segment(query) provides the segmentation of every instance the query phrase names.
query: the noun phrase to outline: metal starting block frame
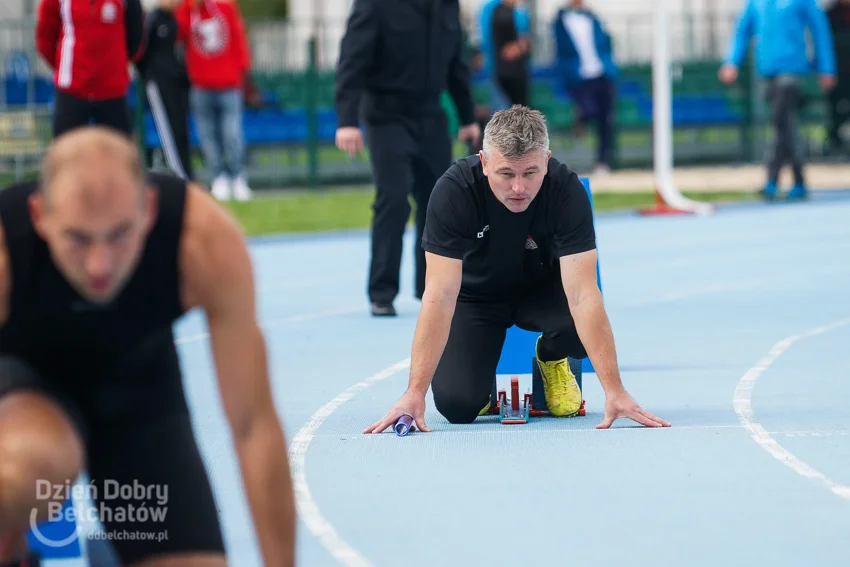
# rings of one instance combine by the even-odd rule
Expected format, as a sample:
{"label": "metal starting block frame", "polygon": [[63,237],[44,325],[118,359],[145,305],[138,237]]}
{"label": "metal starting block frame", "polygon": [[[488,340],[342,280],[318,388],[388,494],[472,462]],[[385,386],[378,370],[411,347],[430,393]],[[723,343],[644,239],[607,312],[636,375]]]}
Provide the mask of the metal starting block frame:
{"label": "metal starting block frame", "polygon": [[[542,379],[536,357],[531,357],[531,391],[520,395],[519,384],[520,375],[528,378],[529,374],[497,374],[494,379],[490,399],[495,401],[488,410],[487,415],[499,415],[502,424],[524,424],[532,417],[541,417],[550,415],[545,398],[545,392]],[[582,377],[584,360],[568,358],[570,369],[575,376],[579,388],[583,391]],[[510,390],[497,388],[500,379],[510,379]],[[586,401],[582,400],[578,416],[586,416]]]}
{"label": "metal starting block frame", "polygon": [[498,395],[498,401],[497,405],[501,423],[506,424],[523,424],[528,422],[532,405],[532,393],[526,393],[523,397],[522,404],[520,401],[518,377],[511,377],[511,394],[509,399],[505,390],[499,390]]}

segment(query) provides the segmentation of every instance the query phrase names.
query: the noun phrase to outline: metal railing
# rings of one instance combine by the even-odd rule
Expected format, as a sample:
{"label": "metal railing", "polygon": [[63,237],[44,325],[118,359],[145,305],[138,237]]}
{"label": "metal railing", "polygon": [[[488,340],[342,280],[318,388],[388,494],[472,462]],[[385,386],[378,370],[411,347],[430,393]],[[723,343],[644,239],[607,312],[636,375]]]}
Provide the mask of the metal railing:
{"label": "metal railing", "polygon": [[[320,122],[329,110],[318,107],[323,90],[329,87],[319,79],[333,72],[346,20],[341,18],[318,25],[313,22],[247,22],[255,73],[294,83],[275,86],[281,113],[298,106],[307,134],[302,140],[250,146],[249,173],[260,183],[276,186],[370,181],[370,170],[367,159],[348,160],[319,134]],[[23,81],[26,94],[13,105],[8,105],[7,80],[0,81],[0,180],[31,174],[50,137],[50,107],[39,94],[50,82],[50,71],[35,50],[34,21],[28,20],[0,22],[0,59],[4,64],[3,78],[15,78],[19,89]],[[708,93],[731,97],[745,110],[740,123],[681,127],[676,134],[676,163],[750,161],[760,159],[772,134],[765,126],[767,111],[758,81],[751,78],[729,90],[708,77]],[[732,24],[732,14],[708,22],[684,15],[673,16],[672,31],[674,91],[693,79],[688,73],[682,74],[682,66],[693,60],[706,61],[710,76],[725,51]],[[605,24],[614,36],[616,59],[626,73],[641,78],[645,84],[642,96],[651,95],[651,81],[645,81],[651,58],[652,17],[641,15],[606,20]],[[651,165],[651,126],[646,123],[617,130],[618,163],[632,168]],[[553,146],[564,160],[578,167],[593,165],[593,139],[576,140],[571,131],[553,132]],[[551,22],[535,21],[535,65],[546,67],[552,64]],[[817,143],[823,131],[816,118],[806,126],[813,155],[817,155]],[[303,89],[297,94],[298,104],[285,97],[295,89]],[[139,130],[144,131],[143,114],[139,113]],[[457,154],[465,151],[458,145]]]}

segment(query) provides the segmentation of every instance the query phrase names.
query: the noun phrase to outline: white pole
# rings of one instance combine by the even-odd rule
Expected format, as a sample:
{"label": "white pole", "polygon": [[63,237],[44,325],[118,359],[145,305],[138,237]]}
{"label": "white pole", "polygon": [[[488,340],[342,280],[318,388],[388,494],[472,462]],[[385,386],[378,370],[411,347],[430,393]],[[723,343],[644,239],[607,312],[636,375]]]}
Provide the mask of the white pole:
{"label": "white pole", "polygon": [[668,167],[672,167],[672,149],[669,145],[668,135],[672,129],[671,89],[668,38],[669,31],[668,26],[667,0],[655,0],[653,33],[654,37],[654,49],[652,71],[653,99],[654,166],[657,180],[662,179]]}
{"label": "white pole", "polygon": [[673,129],[672,110],[672,85],[670,69],[671,61],[669,46],[670,37],[669,10],[668,0],[654,0],[654,24],[653,29],[654,47],[652,71],[653,77],[653,109],[654,167],[657,190],[667,205],[675,209],[702,214],[709,214],[715,209],[710,205],[698,202],[685,198],[675,185],[673,174],[673,146],[672,133]]}

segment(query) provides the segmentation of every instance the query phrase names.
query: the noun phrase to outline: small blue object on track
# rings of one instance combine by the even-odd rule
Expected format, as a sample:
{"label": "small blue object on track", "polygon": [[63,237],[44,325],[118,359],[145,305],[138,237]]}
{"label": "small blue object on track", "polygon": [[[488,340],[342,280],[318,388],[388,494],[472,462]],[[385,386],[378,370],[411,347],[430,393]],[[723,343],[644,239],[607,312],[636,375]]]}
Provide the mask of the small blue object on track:
{"label": "small blue object on track", "polygon": [[400,417],[396,422],[394,426],[394,430],[398,436],[405,436],[411,431],[413,422],[413,417],[409,415],[405,414]]}

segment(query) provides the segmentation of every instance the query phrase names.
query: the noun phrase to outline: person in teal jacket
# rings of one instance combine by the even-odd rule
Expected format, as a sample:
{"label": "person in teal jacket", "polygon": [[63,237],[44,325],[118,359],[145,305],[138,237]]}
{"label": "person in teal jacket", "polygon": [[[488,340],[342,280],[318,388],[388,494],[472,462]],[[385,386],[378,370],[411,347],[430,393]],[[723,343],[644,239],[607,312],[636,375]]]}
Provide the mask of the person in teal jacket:
{"label": "person in teal jacket", "polygon": [[[739,16],[736,29],[731,38],[728,53],[719,72],[719,79],[729,85],[738,78],[738,70],[748,52],[752,37],[756,38],[754,56],[756,72],[766,81],[768,101],[776,134],[775,145],[767,165],[767,184],[761,191],[763,196],[772,200],[777,196],[779,175],[783,166],[790,162],[794,175],[794,186],[788,194],[789,199],[805,198],[808,194],[803,173],[803,157],[800,150],[801,143],[795,113],[799,105],[801,78],[814,72],[819,74],[821,87],[826,93],[835,86],[836,63],[831,31],[825,13],[815,0],[747,0]],[[813,61],[809,59],[805,31],[811,32],[815,54]]]}

